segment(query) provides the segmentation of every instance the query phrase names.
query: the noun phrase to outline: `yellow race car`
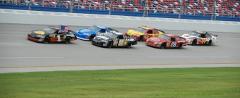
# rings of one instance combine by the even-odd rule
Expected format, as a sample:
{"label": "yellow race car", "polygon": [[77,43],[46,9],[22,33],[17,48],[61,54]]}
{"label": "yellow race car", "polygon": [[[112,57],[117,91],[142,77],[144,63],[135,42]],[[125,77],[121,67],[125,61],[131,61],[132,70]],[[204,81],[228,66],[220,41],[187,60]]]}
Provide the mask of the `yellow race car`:
{"label": "yellow race car", "polygon": [[136,40],[140,41],[144,41],[149,38],[154,37],[158,37],[163,34],[165,33],[165,32],[159,29],[149,27],[145,26],[140,26],[142,27],[138,27],[137,29],[129,29],[126,34],[126,35],[135,39]]}

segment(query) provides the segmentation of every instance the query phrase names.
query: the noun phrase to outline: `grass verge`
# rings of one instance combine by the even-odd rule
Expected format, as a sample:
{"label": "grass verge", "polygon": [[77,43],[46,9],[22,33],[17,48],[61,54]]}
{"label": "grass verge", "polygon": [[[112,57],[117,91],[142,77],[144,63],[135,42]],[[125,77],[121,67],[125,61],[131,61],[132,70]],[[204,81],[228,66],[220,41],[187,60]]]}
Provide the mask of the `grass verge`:
{"label": "grass verge", "polygon": [[50,72],[42,72],[20,73],[12,73],[0,74],[0,98],[78,98],[82,97],[84,98],[88,97],[95,98],[240,98],[240,68],[177,68],[175,69],[150,69],[128,70],[120,70],[98,71],[84,71]]}

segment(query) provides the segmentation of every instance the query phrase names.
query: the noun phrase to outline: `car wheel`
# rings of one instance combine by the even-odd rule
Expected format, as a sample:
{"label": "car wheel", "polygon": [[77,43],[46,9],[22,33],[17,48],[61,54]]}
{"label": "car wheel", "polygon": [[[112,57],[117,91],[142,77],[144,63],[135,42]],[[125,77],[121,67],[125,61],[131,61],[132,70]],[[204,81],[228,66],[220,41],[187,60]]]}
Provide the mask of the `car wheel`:
{"label": "car wheel", "polygon": [[90,42],[95,36],[93,35],[92,35],[89,37]]}
{"label": "car wheel", "polygon": [[95,41],[91,40],[93,41],[91,41],[92,45],[96,45]]}
{"label": "car wheel", "polygon": [[164,44],[161,44],[159,48],[161,49],[165,49],[166,47],[166,43],[162,43]]}
{"label": "car wheel", "polygon": [[182,44],[180,44],[178,48],[181,49],[182,48]]}
{"label": "car wheel", "polygon": [[45,43],[49,43],[50,42],[50,38],[47,36],[45,37],[43,42]]}
{"label": "car wheel", "polygon": [[66,43],[70,43],[71,38],[70,37],[66,37],[65,42]]}
{"label": "car wheel", "polygon": [[141,35],[138,40],[139,41],[144,41],[144,37],[145,36]]}
{"label": "car wheel", "polygon": [[111,41],[109,41],[106,47],[107,48],[111,48],[113,46],[113,42]]}
{"label": "car wheel", "polygon": [[211,40],[206,44],[209,46],[213,45],[212,44],[212,40]]}
{"label": "car wheel", "polygon": [[192,41],[192,45],[197,45],[197,39],[195,39]]}
{"label": "car wheel", "polygon": [[129,43],[126,47],[127,48],[131,48],[132,44]]}

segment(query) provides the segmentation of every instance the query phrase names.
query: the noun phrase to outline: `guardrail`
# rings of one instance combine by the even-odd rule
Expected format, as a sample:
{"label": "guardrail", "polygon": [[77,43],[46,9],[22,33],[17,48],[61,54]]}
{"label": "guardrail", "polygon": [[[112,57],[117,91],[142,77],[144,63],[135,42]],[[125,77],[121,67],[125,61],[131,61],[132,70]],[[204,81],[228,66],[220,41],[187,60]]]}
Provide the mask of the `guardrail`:
{"label": "guardrail", "polygon": [[[106,14],[113,15],[117,15],[130,16],[134,16],[143,17],[144,15],[144,11],[134,12],[130,11],[112,10],[101,10],[97,9],[97,10],[92,9],[88,9],[74,8],[72,10],[68,8],[60,7],[51,7],[33,6],[22,5],[6,4],[0,4],[0,8],[5,9],[10,9],[27,10],[42,11],[59,12],[69,12],[76,13],[93,14],[103,14],[108,15]],[[203,20],[212,20],[212,16],[194,15],[177,14],[169,13],[148,13],[146,17],[151,17],[168,18],[186,19]],[[223,21],[236,21],[240,22],[240,17],[222,16],[216,16],[216,20]]]}
{"label": "guardrail", "polygon": [[108,15],[86,14],[73,13],[57,12],[52,12],[36,11],[20,10],[0,9],[0,23],[5,23],[24,24],[28,24],[49,25],[63,25],[84,26],[101,25],[108,26],[122,28],[136,28],[140,26],[145,25],[153,27],[155,27],[167,30],[186,30],[190,31],[195,30],[205,31],[224,32],[235,32],[240,33],[240,22],[221,21],[201,20],[195,20],[179,19],[165,18],[143,17],[124,16],[112,15]]}

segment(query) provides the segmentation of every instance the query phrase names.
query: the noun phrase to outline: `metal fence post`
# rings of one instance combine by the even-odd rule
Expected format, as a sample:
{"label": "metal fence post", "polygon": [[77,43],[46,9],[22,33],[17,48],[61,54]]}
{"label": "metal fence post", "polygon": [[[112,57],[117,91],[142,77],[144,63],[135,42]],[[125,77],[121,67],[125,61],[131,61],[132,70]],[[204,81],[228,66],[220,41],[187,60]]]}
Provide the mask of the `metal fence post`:
{"label": "metal fence post", "polygon": [[214,1],[214,20],[216,20],[216,7],[217,3],[216,5],[217,1],[215,0]]}
{"label": "metal fence post", "polygon": [[28,5],[28,10],[31,10],[31,6],[33,2],[31,1],[33,0],[29,0]]}
{"label": "metal fence post", "polygon": [[213,11],[211,16],[211,20],[216,20],[216,0],[214,0],[213,4],[214,2],[213,7]]}
{"label": "metal fence post", "polygon": [[112,1],[110,1],[109,10],[109,15],[111,15],[112,3]]}
{"label": "metal fence post", "polygon": [[145,15],[146,13],[146,7],[144,7],[143,12],[143,17],[147,16]]}
{"label": "metal fence post", "polygon": [[181,19],[181,15],[183,12],[183,4],[182,0],[179,1],[180,5],[180,9],[178,17],[178,19]]}
{"label": "metal fence post", "polygon": [[69,12],[72,13],[73,11],[73,0],[71,0],[69,3]]}
{"label": "metal fence post", "polygon": [[148,0],[145,0],[144,8],[143,17],[147,17],[148,15],[148,9],[149,11],[148,4]]}

